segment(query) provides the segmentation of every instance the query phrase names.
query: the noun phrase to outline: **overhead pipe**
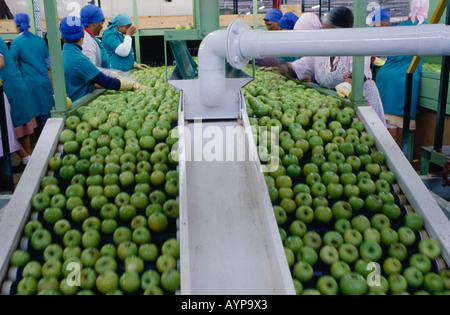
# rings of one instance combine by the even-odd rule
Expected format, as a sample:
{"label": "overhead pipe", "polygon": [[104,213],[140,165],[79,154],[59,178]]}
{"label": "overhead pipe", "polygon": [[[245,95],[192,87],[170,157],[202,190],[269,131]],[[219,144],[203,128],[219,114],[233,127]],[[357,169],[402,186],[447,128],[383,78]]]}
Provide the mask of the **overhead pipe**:
{"label": "overhead pipe", "polygon": [[306,56],[375,56],[379,55],[400,56],[442,56],[450,54],[450,26],[442,25],[423,25],[419,27],[394,27],[341,29],[306,31],[284,31],[270,32],[259,30],[253,30],[243,20],[235,20],[227,29],[214,32],[207,37],[201,45],[199,53],[199,81],[201,99],[204,104],[211,107],[220,105],[224,99],[217,99],[224,95],[226,90],[225,65],[225,59],[235,68],[242,69],[254,58],[271,57]]}

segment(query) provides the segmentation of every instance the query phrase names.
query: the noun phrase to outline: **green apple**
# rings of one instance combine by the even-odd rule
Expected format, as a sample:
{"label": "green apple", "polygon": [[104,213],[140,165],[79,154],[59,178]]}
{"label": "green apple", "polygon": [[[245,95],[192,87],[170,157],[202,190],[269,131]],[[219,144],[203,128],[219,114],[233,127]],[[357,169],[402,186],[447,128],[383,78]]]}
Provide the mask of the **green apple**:
{"label": "green apple", "polygon": [[301,261],[295,264],[293,268],[293,273],[294,277],[300,281],[300,282],[305,283],[309,281],[313,278],[314,274],[314,271],[311,265],[305,262]]}
{"label": "green apple", "polygon": [[148,244],[148,243],[140,246],[138,252],[139,256],[145,261],[147,262],[151,262],[156,260],[158,256],[158,249],[155,244]]}
{"label": "green apple", "polygon": [[325,233],[323,237],[323,244],[326,245],[332,246],[337,249],[344,243],[344,241],[342,237],[338,232],[334,231],[329,231]]}
{"label": "green apple", "polygon": [[328,245],[326,245],[322,247],[319,253],[319,254],[321,261],[328,265],[331,265],[333,262],[338,261],[340,256],[338,250],[332,246]]}
{"label": "green apple", "polygon": [[374,182],[371,179],[367,178],[363,178],[359,180],[358,185],[358,186],[360,190],[363,195],[368,196],[374,194],[376,191],[376,186]]}
{"label": "green apple", "polygon": [[43,211],[49,207],[51,202],[51,197],[46,194],[42,193],[38,193],[38,194],[34,196],[32,200],[33,209],[39,212]]}
{"label": "green apple", "polygon": [[139,245],[147,243],[149,243],[151,239],[151,235],[149,230],[145,227],[139,227],[133,231],[132,238],[133,242],[134,242]]}
{"label": "green apple", "polygon": [[360,232],[361,233],[363,233],[372,226],[369,219],[364,215],[356,215],[351,221],[353,229],[354,229]]}
{"label": "green apple", "polygon": [[95,263],[94,268],[97,275],[99,275],[109,271],[111,271],[115,272],[117,268],[117,263],[115,259],[113,257],[109,256],[101,256]]}
{"label": "green apple", "polygon": [[333,210],[326,206],[316,206],[314,212],[314,216],[316,220],[316,221],[324,223],[332,222],[331,221],[333,218]]}
{"label": "green apple", "polygon": [[406,291],[408,287],[408,283],[404,276],[400,274],[393,274],[395,275],[390,275],[388,279],[390,291],[394,294],[399,294]]}
{"label": "green apple", "polygon": [[406,280],[407,280],[408,286],[413,287],[411,288],[417,289],[421,287],[423,283],[424,279],[424,277],[422,273],[418,268],[414,267],[408,267],[408,268],[404,270],[403,275]]}
{"label": "green apple", "polygon": [[101,238],[100,233],[96,230],[87,230],[82,236],[82,244],[84,248],[87,248],[96,247],[100,244]]}
{"label": "green apple", "polygon": [[47,261],[51,259],[61,260],[61,259],[63,255],[63,250],[61,246],[57,244],[52,244],[48,246],[47,246],[45,250],[44,251],[44,260]]}
{"label": "green apple", "polygon": [[431,269],[432,267],[431,260],[426,256],[422,254],[418,253],[411,255],[411,257],[409,263],[411,267],[415,267],[421,271],[423,275],[424,274],[428,273]]}
{"label": "green apple", "polygon": [[45,278],[58,278],[61,276],[62,272],[62,264],[59,260],[55,259],[50,259],[43,264],[42,269],[42,276]]}
{"label": "green apple", "polygon": [[41,279],[42,273],[41,274],[42,268],[42,266],[40,262],[36,261],[29,261],[25,266],[22,272],[22,276],[25,277],[32,277],[36,279],[37,280]]}
{"label": "green apple", "polygon": [[117,289],[119,285],[119,278],[115,271],[104,271],[106,272],[102,273],[97,277],[96,282],[96,287],[99,292],[103,294],[106,294],[113,291]]}
{"label": "green apple", "polygon": [[322,239],[320,235],[316,232],[315,232],[309,231],[311,232],[308,232],[304,235],[303,240],[304,246],[307,246],[312,248],[317,251],[318,250],[322,247]]}
{"label": "green apple", "polygon": [[82,263],[84,267],[93,267],[96,265],[95,264],[100,257],[101,256],[100,251],[96,248],[86,248],[82,253],[80,257]]}
{"label": "green apple", "polygon": [[397,242],[398,242],[398,233],[394,230],[391,228],[383,228],[380,232],[381,236],[381,240],[384,245],[389,246]]}
{"label": "green apple", "polygon": [[367,292],[368,288],[368,286],[364,277],[357,273],[353,272],[351,273],[345,274],[340,280],[340,290],[343,295],[363,295]]}
{"label": "green apple", "polygon": [[398,219],[401,215],[401,211],[400,207],[395,204],[384,204],[382,209],[382,213],[388,217],[389,219],[394,220]]}
{"label": "green apple", "polygon": [[342,261],[336,261],[331,265],[330,272],[333,277],[337,280],[339,280],[345,275],[351,273],[351,271],[350,267],[346,262]]}
{"label": "green apple", "polygon": [[416,240],[416,236],[414,232],[414,231],[407,227],[400,227],[398,230],[398,234],[400,242],[404,244],[406,246],[410,246],[414,244]]}
{"label": "green apple", "polygon": [[161,277],[157,271],[155,270],[149,270],[145,272],[144,272],[141,277],[141,286],[143,290],[146,290],[152,287],[158,287],[160,284]]}
{"label": "green apple", "polygon": [[351,205],[347,202],[343,201],[338,201],[333,205],[332,209],[334,218],[337,220],[341,219],[345,219],[347,220],[351,218],[352,214],[352,209]]}
{"label": "green apple", "polygon": [[426,290],[432,294],[436,294],[442,292],[444,289],[444,282],[440,275],[439,275],[435,273],[426,273],[424,277],[424,286]]}
{"label": "green apple", "polygon": [[378,230],[378,231],[382,231],[385,228],[389,228],[391,225],[389,218],[383,214],[377,214],[372,217],[371,222],[372,227]]}
{"label": "green apple", "polygon": [[352,228],[350,221],[343,219],[339,219],[341,220],[337,220],[334,225],[334,229],[342,235],[344,235],[344,233]]}
{"label": "green apple", "polygon": [[381,242],[381,235],[379,231],[373,228],[368,228],[370,229],[366,229],[363,234],[364,234],[364,240],[367,241],[372,241],[378,243],[376,244],[380,244]]}
{"label": "green apple", "polygon": [[402,264],[397,258],[389,257],[383,263],[383,269],[386,274],[391,275],[395,275],[401,273],[401,272],[403,268]]}
{"label": "green apple", "polygon": [[17,249],[19,250],[15,250],[11,256],[10,261],[11,265],[17,267],[23,267],[27,264],[28,264],[31,258],[31,254],[23,250]]}
{"label": "green apple", "polygon": [[428,238],[420,241],[418,246],[419,252],[427,257],[432,260],[438,258],[441,254],[441,247],[439,243],[434,239],[430,238]]}
{"label": "green apple", "polygon": [[[296,214],[296,219],[297,219],[307,224],[313,222],[314,218],[314,211],[310,206],[304,205],[302,205],[297,209]],[[311,205],[312,203],[312,197],[311,199]]]}
{"label": "green apple", "polygon": [[289,230],[290,234],[295,236],[302,237],[306,234],[307,230],[306,224],[303,222],[299,220],[294,220],[290,225]]}
{"label": "green apple", "polygon": [[408,252],[406,246],[401,243],[397,242],[390,245],[388,251],[390,257],[393,257],[399,259],[397,260],[403,261],[407,258]]}
{"label": "green apple", "polygon": [[424,222],[423,218],[419,215],[415,213],[407,213],[404,217],[404,223],[406,227],[408,227],[414,231],[419,231],[423,228],[424,224]]}
{"label": "green apple", "polygon": [[381,246],[377,243],[373,241],[364,241],[361,245],[359,251],[362,259],[369,262],[375,262],[379,261],[382,257],[383,253]]}
{"label": "green apple", "polygon": [[387,181],[382,179],[378,179],[375,183],[377,188],[377,192],[379,193],[383,192],[385,193],[389,193],[391,189],[390,185]]}
{"label": "green apple", "polygon": [[120,243],[117,248],[117,255],[121,260],[125,261],[126,258],[132,256],[137,255],[138,251],[138,247],[137,247],[136,243],[129,241],[125,241],[121,243]]}
{"label": "green apple", "polygon": [[174,292],[178,290],[180,287],[180,275],[179,271],[175,269],[171,269],[166,271],[162,273],[161,278],[161,284],[162,288],[170,292]]}
{"label": "green apple", "polygon": [[63,242],[66,247],[76,247],[80,245],[82,240],[82,235],[80,231],[73,229],[72,229],[65,234],[63,238]]}
{"label": "green apple", "polygon": [[339,248],[339,256],[341,260],[349,264],[355,263],[358,260],[359,256],[359,252],[357,248],[353,245],[348,243],[343,243]]}
{"label": "green apple", "polygon": [[[357,196],[350,196],[348,201],[351,206],[353,211],[356,212],[357,212],[363,209],[365,205],[365,201],[361,198]],[[355,186],[355,191],[360,191],[359,188],[359,186],[357,190]]]}
{"label": "green apple", "polygon": [[343,236],[344,238],[345,243],[348,243],[353,245],[357,247],[362,243],[363,239],[363,238],[362,234],[358,231],[354,229],[350,229],[345,232]]}
{"label": "green apple", "polygon": [[322,295],[337,295],[339,291],[339,286],[335,279],[331,276],[323,276],[318,279],[317,284],[317,289],[319,290]]}
{"label": "green apple", "polygon": [[284,242],[284,246],[289,249],[295,254],[297,254],[303,247],[303,242],[301,238],[299,236],[295,235],[289,235]]}
{"label": "green apple", "polygon": [[87,218],[89,217],[89,210],[84,206],[77,206],[76,208],[72,210],[71,215],[72,220],[77,223],[81,223],[82,222]]}
{"label": "green apple", "polygon": [[318,255],[316,251],[312,248],[307,246],[304,246],[297,254],[297,261],[300,261],[305,262],[312,266],[313,266],[317,263],[318,259]]}
{"label": "green apple", "polygon": [[50,232],[48,230],[44,229],[40,229],[35,231],[32,235],[30,240],[32,248],[36,250],[37,251],[44,251],[46,247],[50,245],[52,242],[52,236]]}
{"label": "green apple", "polygon": [[36,279],[32,277],[23,277],[19,282],[17,286],[17,295],[32,295],[36,294],[37,290],[38,283]]}
{"label": "green apple", "polygon": [[383,207],[383,202],[379,196],[375,194],[370,194],[372,195],[367,196],[365,200],[365,205],[366,209],[373,213],[376,213],[381,211]]}

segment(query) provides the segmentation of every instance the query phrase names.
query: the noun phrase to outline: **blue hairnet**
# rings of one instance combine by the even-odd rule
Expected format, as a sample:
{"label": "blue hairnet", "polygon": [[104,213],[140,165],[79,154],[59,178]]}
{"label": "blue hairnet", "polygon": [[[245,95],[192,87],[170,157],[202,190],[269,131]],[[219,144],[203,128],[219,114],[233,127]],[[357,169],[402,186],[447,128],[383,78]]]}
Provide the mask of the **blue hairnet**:
{"label": "blue hairnet", "polygon": [[264,19],[265,20],[272,21],[278,23],[279,23],[283,15],[282,11],[277,9],[272,9],[268,11]]}
{"label": "blue hairnet", "polygon": [[288,12],[282,17],[279,23],[279,24],[282,29],[293,30],[295,25],[299,18],[298,16],[291,12]]}
{"label": "blue hairnet", "polygon": [[81,19],[77,17],[73,16],[68,16],[63,19],[60,24],[60,29],[62,37],[69,41],[74,42],[75,42],[82,38],[84,34],[84,28],[81,22]]}
{"label": "blue hairnet", "polygon": [[92,5],[88,5],[84,7],[83,7],[80,14],[81,16],[81,20],[82,24],[86,27],[91,23],[98,23],[106,19],[102,11],[98,6]]}
{"label": "blue hairnet", "polygon": [[372,14],[372,21],[376,23],[382,22],[390,19],[391,16],[389,11],[385,9],[376,9]]}
{"label": "blue hairnet", "polygon": [[14,21],[16,25],[20,26],[19,31],[25,35],[27,37],[29,37],[30,19],[28,15],[24,13],[19,13],[14,17]]}
{"label": "blue hairnet", "polygon": [[109,22],[108,27],[109,28],[125,26],[131,25],[133,23],[130,17],[127,13],[123,13],[118,15]]}

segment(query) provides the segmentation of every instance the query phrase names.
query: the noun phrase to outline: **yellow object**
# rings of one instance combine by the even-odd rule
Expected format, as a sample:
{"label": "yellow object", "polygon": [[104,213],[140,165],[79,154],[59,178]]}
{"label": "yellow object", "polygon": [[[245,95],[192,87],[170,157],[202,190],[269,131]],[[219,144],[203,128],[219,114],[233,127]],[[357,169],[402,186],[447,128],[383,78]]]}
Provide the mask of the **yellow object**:
{"label": "yellow object", "polygon": [[68,96],[67,98],[67,106],[68,110],[72,110],[71,109],[73,105],[72,101]]}
{"label": "yellow object", "polygon": [[150,68],[150,67],[144,64],[140,64],[135,62],[134,64],[134,68],[141,70],[146,70]]}
{"label": "yellow object", "polygon": [[376,66],[381,67],[385,65],[386,61],[387,60],[383,60],[377,57],[374,62],[373,64]]}
{"label": "yellow object", "polygon": [[120,80],[121,84],[120,90],[118,91],[130,91],[139,92],[148,89],[148,87],[140,85],[138,82],[130,81]]}

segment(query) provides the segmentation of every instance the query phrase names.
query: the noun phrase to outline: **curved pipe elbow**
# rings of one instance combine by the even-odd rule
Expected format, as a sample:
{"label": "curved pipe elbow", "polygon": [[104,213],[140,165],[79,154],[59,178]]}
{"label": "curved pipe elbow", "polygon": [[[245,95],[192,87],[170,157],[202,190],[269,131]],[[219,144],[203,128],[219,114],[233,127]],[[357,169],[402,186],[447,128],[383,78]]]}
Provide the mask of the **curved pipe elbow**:
{"label": "curved pipe elbow", "polygon": [[202,41],[199,52],[199,90],[201,99],[204,104],[210,107],[215,107],[221,104],[225,95],[226,89],[225,64],[226,56],[226,46],[227,40],[226,31],[217,31],[210,34]]}

